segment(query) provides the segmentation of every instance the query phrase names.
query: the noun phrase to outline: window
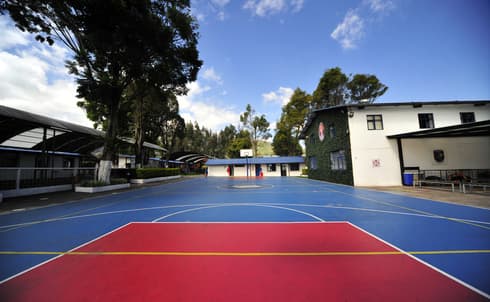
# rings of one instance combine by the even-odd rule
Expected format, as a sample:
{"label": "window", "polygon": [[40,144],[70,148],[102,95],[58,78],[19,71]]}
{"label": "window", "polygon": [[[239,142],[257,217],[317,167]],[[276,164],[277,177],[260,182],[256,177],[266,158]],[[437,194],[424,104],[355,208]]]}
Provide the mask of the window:
{"label": "window", "polygon": [[74,162],[75,162],[74,158],[72,158],[64,157],[63,160],[63,168],[73,168],[74,166]]}
{"label": "window", "polygon": [[0,155],[1,158],[0,163],[0,167],[17,167],[18,163],[18,156],[16,153],[12,152],[1,152]]}
{"label": "window", "polygon": [[309,159],[309,165],[310,165],[309,169],[314,170],[316,170],[318,167],[317,162],[317,158],[314,156],[310,156]]}
{"label": "window", "polygon": [[267,164],[267,171],[270,172],[275,172],[276,170],[276,164]]}
{"label": "window", "polygon": [[330,153],[331,169],[332,170],[346,170],[346,166],[345,151],[343,150],[338,150],[340,151],[332,152]]}
{"label": "window", "polygon": [[289,165],[290,171],[299,171],[299,163],[292,163],[290,164]]}
{"label": "window", "polygon": [[367,122],[368,130],[383,130],[383,126],[382,115],[367,115]]}
{"label": "window", "polygon": [[428,128],[434,128],[434,123],[433,114],[431,113],[420,113],[419,115],[418,113],[419,125],[421,129]]}
{"label": "window", "polygon": [[329,127],[329,136],[330,138],[334,138],[336,134],[336,130],[334,124],[330,124]]}
{"label": "window", "polygon": [[462,124],[466,123],[470,123],[475,122],[475,116],[474,112],[460,112],[460,116],[461,122]]}

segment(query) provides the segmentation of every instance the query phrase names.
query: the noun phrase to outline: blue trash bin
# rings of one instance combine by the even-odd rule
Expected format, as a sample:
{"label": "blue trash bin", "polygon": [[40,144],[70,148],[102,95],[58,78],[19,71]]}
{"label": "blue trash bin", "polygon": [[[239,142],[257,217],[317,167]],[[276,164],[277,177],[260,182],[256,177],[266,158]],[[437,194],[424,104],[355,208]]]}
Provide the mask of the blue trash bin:
{"label": "blue trash bin", "polygon": [[413,184],[413,174],[409,173],[404,173],[403,176],[403,184],[407,186],[412,186]]}

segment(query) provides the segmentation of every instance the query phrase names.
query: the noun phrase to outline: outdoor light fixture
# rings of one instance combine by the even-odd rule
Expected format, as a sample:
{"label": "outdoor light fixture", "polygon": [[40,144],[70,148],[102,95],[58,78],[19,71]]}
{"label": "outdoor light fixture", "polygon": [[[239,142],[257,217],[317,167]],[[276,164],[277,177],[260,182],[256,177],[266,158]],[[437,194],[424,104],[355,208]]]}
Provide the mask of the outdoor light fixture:
{"label": "outdoor light fixture", "polygon": [[349,111],[348,114],[349,118],[352,118],[354,116],[354,112],[353,111]]}

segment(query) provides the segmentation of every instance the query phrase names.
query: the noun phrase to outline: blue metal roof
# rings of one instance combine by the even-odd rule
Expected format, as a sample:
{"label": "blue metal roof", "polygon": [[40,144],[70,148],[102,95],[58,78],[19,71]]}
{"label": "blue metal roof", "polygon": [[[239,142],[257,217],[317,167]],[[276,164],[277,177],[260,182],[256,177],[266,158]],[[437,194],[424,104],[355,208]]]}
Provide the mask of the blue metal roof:
{"label": "blue metal roof", "polygon": [[[305,161],[303,157],[299,156],[290,156],[286,157],[268,157],[252,158],[248,158],[248,165],[249,164],[278,164],[285,163],[283,164],[292,163],[304,163]],[[205,164],[209,166],[228,165],[245,165],[247,162],[247,158],[234,158],[232,159],[209,159]]]}

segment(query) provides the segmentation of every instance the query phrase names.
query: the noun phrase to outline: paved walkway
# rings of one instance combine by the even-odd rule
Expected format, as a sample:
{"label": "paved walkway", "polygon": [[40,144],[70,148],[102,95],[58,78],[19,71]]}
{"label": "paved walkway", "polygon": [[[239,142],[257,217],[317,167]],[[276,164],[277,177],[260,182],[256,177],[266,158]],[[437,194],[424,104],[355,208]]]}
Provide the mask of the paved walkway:
{"label": "paved walkway", "polygon": [[366,188],[374,190],[388,192],[416,197],[438,201],[441,201],[467,205],[481,207],[490,209],[490,192],[478,194],[479,193],[468,193],[464,194],[460,192],[451,192],[451,191],[434,188],[424,187],[400,186],[396,186],[392,187],[372,187]]}

